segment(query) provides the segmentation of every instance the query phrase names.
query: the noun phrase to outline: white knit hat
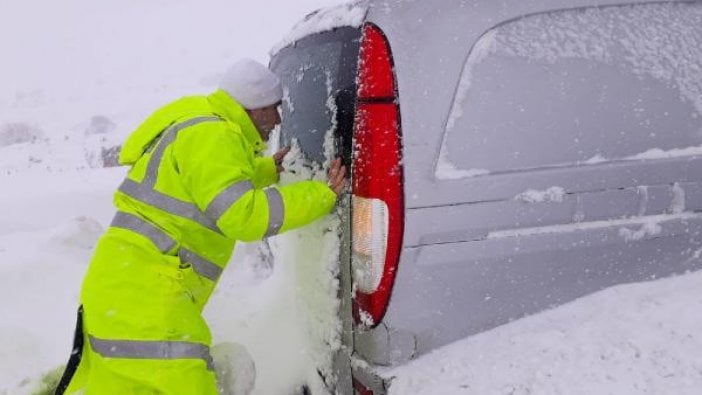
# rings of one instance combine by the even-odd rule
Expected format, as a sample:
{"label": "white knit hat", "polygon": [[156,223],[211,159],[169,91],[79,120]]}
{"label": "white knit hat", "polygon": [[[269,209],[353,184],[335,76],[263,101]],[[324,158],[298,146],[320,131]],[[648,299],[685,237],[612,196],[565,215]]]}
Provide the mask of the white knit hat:
{"label": "white knit hat", "polygon": [[281,101],[283,94],[280,78],[265,66],[251,59],[245,58],[233,64],[225,73],[219,84],[219,88],[225,91],[246,109],[258,109],[270,106]]}

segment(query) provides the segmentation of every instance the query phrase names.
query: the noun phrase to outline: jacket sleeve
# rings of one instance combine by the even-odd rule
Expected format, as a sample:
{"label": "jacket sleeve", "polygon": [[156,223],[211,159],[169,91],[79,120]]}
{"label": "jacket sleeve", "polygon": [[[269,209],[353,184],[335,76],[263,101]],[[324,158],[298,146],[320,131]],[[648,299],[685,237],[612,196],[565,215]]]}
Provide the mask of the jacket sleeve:
{"label": "jacket sleeve", "polygon": [[274,161],[273,157],[256,157],[254,160],[254,172],[253,185],[259,188],[263,188],[271,185],[277,182],[279,177],[278,176],[277,167]]}
{"label": "jacket sleeve", "polygon": [[196,204],[206,215],[215,220],[219,229],[229,238],[244,241],[254,241],[305,225],[329,213],[335,204],[336,195],[325,183],[314,181],[302,181],[282,187],[262,189],[270,179],[270,170],[261,171],[260,166],[267,166],[265,162],[257,161],[250,146],[235,124],[214,123],[198,128],[189,128],[182,131],[176,140],[173,153],[183,184]]}

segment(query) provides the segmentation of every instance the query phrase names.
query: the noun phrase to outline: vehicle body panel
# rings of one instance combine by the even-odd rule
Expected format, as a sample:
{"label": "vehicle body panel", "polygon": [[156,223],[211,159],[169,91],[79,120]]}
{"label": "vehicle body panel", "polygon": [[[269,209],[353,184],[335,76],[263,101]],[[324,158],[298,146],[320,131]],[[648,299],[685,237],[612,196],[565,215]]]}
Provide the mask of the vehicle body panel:
{"label": "vehicle body panel", "polygon": [[[688,4],[702,11],[702,1],[636,1],[592,0],[406,1],[368,1],[367,22],[377,25],[387,37],[392,52],[400,103],[405,202],[404,244],[389,305],[384,320],[372,328],[351,322],[350,307],[353,290],[350,269],[348,204],[344,204],[341,261],[341,316],[347,355],[337,355],[337,376],[350,369],[377,393],[383,393],[388,383],[374,376],[376,366],[398,365],[450,342],[620,283],[644,281],[702,268],[702,150],[702,96],[696,105],[660,76],[633,75],[592,59],[571,58],[545,62],[529,56],[507,56],[498,52],[480,53],[498,31],[546,15],[557,23],[572,13],[616,13],[645,9],[628,7],[658,7],[665,22],[666,6]],[[347,97],[339,107],[351,112],[354,85],[347,78],[342,91],[332,88],[332,95]],[[348,127],[338,134],[336,150],[349,162],[351,147]],[[702,47],[702,22],[695,29],[688,48]],[[681,69],[702,72],[702,55]],[[337,391],[350,393],[347,377]],[[637,98],[643,110],[636,109],[630,98]],[[691,92],[702,92],[699,78]],[[348,63],[357,46],[343,56]],[[473,104],[456,111],[465,100]],[[349,366],[348,357],[362,361]],[[521,135],[517,131],[545,132]],[[504,153],[519,152],[513,159]]]}
{"label": "vehicle body panel", "polygon": [[[406,215],[404,247],[392,298],[382,328],[356,332],[357,352],[376,364],[395,365],[446,343],[618,283],[645,280],[699,268],[691,263],[681,264],[702,245],[698,237],[701,218],[667,218],[677,211],[700,211],[699,197],[702,175],[702,156],[663,158],[649,161],[621,160],[585,166],[527,166],[473,177],[438,179],[437,168],[461,80],[471,50],[490,29],[526,16],[566,9],[623,4],[619,1],[513,1],[495,2],[475,1],[471,2],[433,2],[431,8],[418,2],[373,2],[366,19],[382,28],[389,39],[395,62],[401,108],[405,173]],[[700,121],[689,116],[694,108],[680,108],[678,97],[664,98],[671,93],[662,87],[639,93],[679,117],[679,132],[701,127]],[[518,198],[528,190],[544,191],[556,186],[563,191],[554,201],[529,201]],[[702,143],[700,137],[681,132],[668,138],[673,144],[662,149],[681,148]],[[386,339],[388,332],[414,337],[415,350],[402,340],[394,349]],[[547,105],[541,106],[545,119],[566,124],[569,114],[550,113]],[[531,145],[531,150],[548,149],[541,141],[502,141],[498,144]],[[613,91],[626,93],[627,82],[607,75]],[[661,231],[646,233],[645,226],[652,216],[659,216]],[[653,125],[675,125],[671,118],[651,114]],[[487,121],[519,117],[512,112],[488,114]],[[527,93],[519,100],[551,100],[548,96]],[[479,93],[491,88],[489,82],[471,81]],[[591,94],[586,84],[576,83],[570,90]],[[608,126],[608,119],[593,119],[590,128]],[[491,238],[492,233],[513,231],[511,237]],[[515,74],[514,83],[520,82],[519,68],[503,72]],[[627,147],[635,154],[653,147]],[[632,222],[598,223],[632,217]],[[593,111],[583,106],[580,116],[585,118]],[[577,229],[582,224],[596,224],[595,229]],[[639,239],[626,240],[628,234],[641,235]],[[489,160],[491,151],[488,145],[484,162]],[[449,146],[460,152],[462,148],[453,143]],[[642,1],[625,4],[658,3]]]}
{"label": "vehicle body panel", "polygon": [[[631,183],[631,164],[624,163],[613,179],[602,179],[602,169],[587,169],[594,172],[591,177],[572,177],[557,170],[546,177],[538,175],[514,185],[509,176],[481,180],[478,176],[468,184],[463,180],[438,180],[435,175],[436,165],[446,129],[448,119],[465,63],[474,44],[487,32],[496,26],[524,16],[558,10],[611,5],[661,3],[655,0],[623,1],[559,0],[525,2],[517,0],[496,2],[475,0],[471,1],[434,1],[430,6],[420,1],[373,1],[366,20],[381,27],[389,39],[395,62],[402,116],[404,158],[407,171],[405,184],[408,209],[450,204],[459,201],[482,201],[510,198],[529,188],[547,188],[553,185],[562,185],[572,191],[585,191],[616,187],[622,183]],[[700,174],[700,163],[671,166],[670,171],[681,171],[686,181],[695,177],[686,173]],[[641,184],[655,185],[657,180],[667,180],[666,175],[651,174]]]}

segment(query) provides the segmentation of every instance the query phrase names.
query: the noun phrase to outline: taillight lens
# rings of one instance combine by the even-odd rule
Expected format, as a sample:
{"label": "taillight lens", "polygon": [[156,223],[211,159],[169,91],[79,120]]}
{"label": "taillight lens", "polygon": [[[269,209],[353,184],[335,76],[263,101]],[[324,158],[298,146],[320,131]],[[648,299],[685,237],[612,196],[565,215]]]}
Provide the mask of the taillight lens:
{"label": "taillight lens", "polygon": [[354,393],[356,395],[373,395],[373,391],[364,386],[361,382],[354,378],[352,382],[353,383]]}
{"label": "taillight lens", "polygon": [[389,223],[389,211],[387,205],[381,199],[370,199],[355,195],[352,199],[353,260],[356,290],[365,293],[371,293],[378,289],[382,275],[385,261]]}
{"label": "taillight lens", "polygon": [[366,24],[364,28],[360,51],[359,67],[358,72],[359,81],[358,90],[358,97],[361,99],[383,99],[394,100],[396,95],[394,72],[389,45],[386,38],[380,29],[376,26],[372,24]]}
{"label": "taillight lens", "polygon": [[390,48],[386,38],[377,26],[368,23],[364,28],[360,51],[358,78],[358,91],[354,129],[354,147],[352,197],[352,272],[356,292],[354,296],[354,316],[358,322],[372,327],[381,321],[388,305],[401,250],[404,220],[403,171],[401,161],[400,115]]}

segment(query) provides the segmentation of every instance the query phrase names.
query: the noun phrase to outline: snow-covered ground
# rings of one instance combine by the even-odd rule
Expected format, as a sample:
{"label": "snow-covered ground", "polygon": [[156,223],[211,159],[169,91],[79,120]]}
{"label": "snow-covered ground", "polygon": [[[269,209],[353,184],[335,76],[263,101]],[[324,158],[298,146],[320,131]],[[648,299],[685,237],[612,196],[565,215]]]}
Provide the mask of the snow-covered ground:
{"label": "snow-covered ground", "polygon": [[[65,362],[70,347],[81,280],[91,256],[91,249],[113,215],[111,195],[125,174],[125,168],[99,169],[99,150],[122,140],[152,109],[183,94],[208,93],[227,64],[245,55],[266,62],[268,50],[282,39],[295,22],[313,8],[337,4],[342,0],[310,0],[250,2],[223,0],[106,0],[22,1],[0,0],[0,46],[3,52],[0,79],[0,395],[29,394],[39,375]],[[676,278],[616,287],[560,307],[460,341],[384,374],[394,377],[393,394],[702,394],[702,272]],[[216,342],[242,343],[256,364],[255,395],[287,394],[305,381],[318,393],[320,386],[315,370],[338,344],[334,332],[334,289],[335,219],[331,217],[305,229],[272,239],[269,244],[240,245],[206,311]],[[559,195],[530,191],[519,199],[544,199]],[[275,260],[265,259],[268,246]]]}
{"label": "snow-covered ground", "polygon": [[[84,0],[11,2],[0,0],[0,46],[3,50],[0,77],[0,289],[0,394],[29,394],[40,374],[66,362],[71,345],[80,285],[96,240],[113,217],[112,196],[126,169],[99,169],[101,149],[117,144],[154,109],[182,95],[210,93],[227,65],[244,56],[267,62],[269,52],[303,16],[317,8],[338,4],[342,0],[311,0],[251,2],[220,0],[190,1]],[[292,232],[270,243],[278,263],[276,267],[266,266],[258,256],[259,245],[240,245],[206,312],[216,343],[231,342],[245,344],[257,367],[256,394],[286,393],[307,381],[313,389],[320,385],[316,371],[333,343],[335,301],[327,296],[333,289],[333,268],[326,267],[336,251],[333,237],[313,256],[298,256],[305,244],[333,236],[334,219],[328,218],[301,232]]]}
{"label": "snow-covered ground", "polygon": [[503,395],[552,394],[582,395],[591,394],[627,394],[698,395],[702,393],[702,271],[683,276],[644,283],[617,286],[583,298],[549,311],[519,320],[487,332],[470,337],[438,350],[398,369],[386,371],[387,376],[397,376],[391,387],[391,394],[460,394]]}

